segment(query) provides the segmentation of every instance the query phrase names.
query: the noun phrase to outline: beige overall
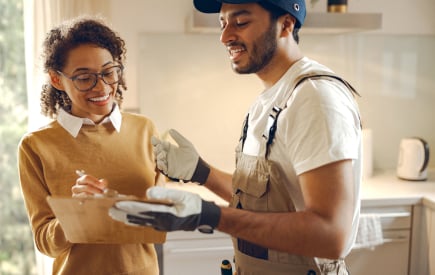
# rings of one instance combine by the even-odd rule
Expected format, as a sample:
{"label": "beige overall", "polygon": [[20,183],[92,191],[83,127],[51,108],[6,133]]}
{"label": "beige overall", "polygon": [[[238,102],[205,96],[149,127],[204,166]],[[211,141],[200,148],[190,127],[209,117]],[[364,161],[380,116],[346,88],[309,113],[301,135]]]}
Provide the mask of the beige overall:
{"label": "beige overall", "polygon": [[[285,107],[290,95],[287,96],[283,103],[278,107],[274,107],[269,116],[269,121],[264,133],[260,152],[264,155],[256,157],[243,154],[243,146],[246,138],[248,126],[248,117],[246,118],[239,144],[236,149],[236,170],[233,176],[233,196],[230,206],[237,208],[260,212],[294,212],[295,209],[292,198],[285,186],[284,173],[277,164],[267,158],[274,138],[279,113]],[[327,274],[348,275],[344,260],[331,260],[300,256],[272,250],[238,238],[232,238],[235,250],[235,262],[237,275],[267,275],[290,274],[305,274],[312,275]],[[300,77],[295,87],[308,77]],[[293,87],[289,94],[295,89]]]}

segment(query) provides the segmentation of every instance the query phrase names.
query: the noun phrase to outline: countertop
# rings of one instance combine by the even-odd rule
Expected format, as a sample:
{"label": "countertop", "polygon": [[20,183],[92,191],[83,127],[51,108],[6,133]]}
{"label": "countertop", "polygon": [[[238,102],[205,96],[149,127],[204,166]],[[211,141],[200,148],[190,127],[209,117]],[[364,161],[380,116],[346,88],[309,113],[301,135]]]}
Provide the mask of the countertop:
{"label": "countertop", "polygon": [[[411,205],[422,204],[435,210],[435,169],[428,170],[428,179],[425,181],[407,181],[398,178],[394,170],[382,171],[375,171],[372,177],[363,180],[361,188],[361,203],[363,207],[378,206]],[[203,199],[215,201],[219,205],[226,206],[227,202],[204,187],[193,183],[184,183],[168,182],[163,185],[169,188],[175,188],[193,192],[199,194]]]}
{"label": "countertop", "polygon": [[395,170],[381,171],[375,171],[372,177],[363,180],[361,188],[361,194],[362,206],[369,206],[373,205],[380,206],[384,204],[387,205],[404,205],[423,204],[431,208],[435,209],[435,169],[428,170],[428,179],[424,181],[409,181],[397,178]]}

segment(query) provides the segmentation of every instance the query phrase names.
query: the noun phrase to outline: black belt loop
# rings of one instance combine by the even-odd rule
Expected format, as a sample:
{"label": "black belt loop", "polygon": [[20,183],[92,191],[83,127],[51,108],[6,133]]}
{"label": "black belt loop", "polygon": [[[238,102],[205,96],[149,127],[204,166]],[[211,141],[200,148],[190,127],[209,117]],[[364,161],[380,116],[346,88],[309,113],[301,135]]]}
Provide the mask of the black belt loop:
{"label": "black belt loop", "polygon": [[249,113],[248,113],[243,123],[242,131],[241,136],[239,140],[241,143],[242,141],[242,146],[241,148],[243,152],[243,150],[244,144],[247,137],[248,125]]}
{"label": "black belt loop", "polygon": [[267,158],[269,154],[270,150],[270,146],[273,142],[275,135],[277,127],[277,123],[278,117],[282,110],[282,108],[275,106],[274,106],[269,114],[268,120],[267,123],[263,136],[266,140],[266,148],[265,157]]}

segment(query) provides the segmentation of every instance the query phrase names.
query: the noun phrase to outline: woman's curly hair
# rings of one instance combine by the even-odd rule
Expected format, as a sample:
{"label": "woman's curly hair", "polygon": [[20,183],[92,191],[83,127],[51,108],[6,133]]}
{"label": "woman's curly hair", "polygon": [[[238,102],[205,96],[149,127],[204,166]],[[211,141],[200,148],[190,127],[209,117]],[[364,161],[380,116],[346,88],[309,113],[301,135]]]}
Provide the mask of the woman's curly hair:
{"label": "woman's curly hair", "polygon": [[[111,53],[113,60],[123,66],[126,53],[125,42],[117,33],[112,30],[99,18],[81,17],[65,22],[48,33],[43,44],[43,51],[42,56],[44,63],[44,72],[51,70],[56,71],[63,71],[68,56],[68,52],[76,48],[81,45],[89,44],[106,49]],[[60,108],[65,108],[67,109],[71,107],[71,100],[65,92],[57,89],[49,83],[43,84],[41,95],[41,113],[51,118],[56,118]],[[127,90],[124,75],[120,81],[115,95],[115,99],[120,106],[123,99],[123,91]]]}

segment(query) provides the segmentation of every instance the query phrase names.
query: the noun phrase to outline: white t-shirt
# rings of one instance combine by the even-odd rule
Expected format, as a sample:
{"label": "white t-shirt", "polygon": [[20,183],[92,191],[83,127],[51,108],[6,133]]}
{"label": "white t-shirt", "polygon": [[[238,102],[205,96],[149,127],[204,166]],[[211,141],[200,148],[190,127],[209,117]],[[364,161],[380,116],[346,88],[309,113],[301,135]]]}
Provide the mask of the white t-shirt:
{"label": "white t-shirt", "polygon": [[[350,251],[356,236],[358,225],[360,202],[359,198],[361,178],[361,153],[362,155],[360,121],[358,107],[351,92],[340,81],[329,78],[309,79],[301,83],[294,91],[287,103],[287,107],[283,110],[279,116],[275,138],[271,146],[269,159],[280,164],[286,175],[287,188],[292,196],[297,211],[304,210],[305,207],[297,175],[335,161],[346,159],[352,159],[354,172],[354,193],[355,199],[353,221],[353,231],[344,256]],[[294,84],[295,79],[302,74],[326,71],[332,73],[330,69],[305,57],[292,66],[275,85],[261,93],[249,110],[248,132],[243,150],[245,154],[255,156],[264,155],[264,152],[260,152],[260,143],[264,142],[262,135],[265,129],[270,111],[274,105],[280,105]]]}

